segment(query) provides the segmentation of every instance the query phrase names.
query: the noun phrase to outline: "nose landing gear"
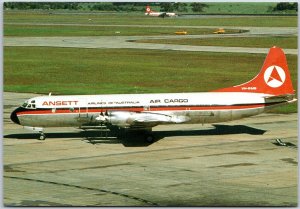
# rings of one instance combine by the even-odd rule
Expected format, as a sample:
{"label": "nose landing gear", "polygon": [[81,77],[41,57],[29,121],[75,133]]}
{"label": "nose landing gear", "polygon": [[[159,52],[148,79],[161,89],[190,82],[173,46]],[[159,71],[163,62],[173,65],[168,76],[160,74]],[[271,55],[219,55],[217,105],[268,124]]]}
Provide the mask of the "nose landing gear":
{"label": "nose landing gear", "polygon": [[36,127],[24,126],[24,129],[40,133],[40,135],[38,139],[39,140],[45,140],[46,138],[46,136],[43,131],[44,131],[43,127]]}

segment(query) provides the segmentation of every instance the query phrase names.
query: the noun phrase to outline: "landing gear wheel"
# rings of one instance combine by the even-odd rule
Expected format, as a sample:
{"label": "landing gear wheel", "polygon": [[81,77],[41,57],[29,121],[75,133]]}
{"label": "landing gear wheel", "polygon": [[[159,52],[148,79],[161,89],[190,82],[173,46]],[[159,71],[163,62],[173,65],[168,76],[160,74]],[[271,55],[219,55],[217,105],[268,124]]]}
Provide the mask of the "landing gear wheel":
{"label": "landing gear wheel", "polygon": [[45,140],[46,138],[45,134],[43,133],[42,132],[39,138],[39,140]]}
{"label": "landing gear wheel", "polygon": [[154,136],[152,134],[148,134],[145,136],[145,140],[149,143],[155,142],[154,141]]}

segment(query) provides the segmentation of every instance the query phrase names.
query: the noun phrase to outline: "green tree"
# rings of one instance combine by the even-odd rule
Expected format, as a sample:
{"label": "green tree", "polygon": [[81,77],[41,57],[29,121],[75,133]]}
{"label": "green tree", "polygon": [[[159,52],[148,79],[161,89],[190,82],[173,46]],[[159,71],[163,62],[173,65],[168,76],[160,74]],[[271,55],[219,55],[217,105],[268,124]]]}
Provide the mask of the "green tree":
{"label": "green tree", "polygon": [[277,4],[274,8],[273,10],[276,11],[281,11],[290,10],[294,10],[298,11],[298,5],[297,3],[281,2],[279,3],[277,3]]}
{"label": "green tree", "polygon": [[179,3],[175,3],[174,6],[173,6],[176,11],[181,12],[187,12],[188,10],[187,8],[187,4],[185,3],[177,2]]}
{"label": "green tree", "polygon": [[171,3],[161,3],[160,6],[161,7],[160,11],[167,12],[173,12],[174,10],[173,4]]}
{"label": "green tree", "polygon": [[192,11],[195,12],[203,12],[203,9],[206,7],[208,7],[208,5],[201,3],[197,3],[195,2],[191,4],[192,8]]}

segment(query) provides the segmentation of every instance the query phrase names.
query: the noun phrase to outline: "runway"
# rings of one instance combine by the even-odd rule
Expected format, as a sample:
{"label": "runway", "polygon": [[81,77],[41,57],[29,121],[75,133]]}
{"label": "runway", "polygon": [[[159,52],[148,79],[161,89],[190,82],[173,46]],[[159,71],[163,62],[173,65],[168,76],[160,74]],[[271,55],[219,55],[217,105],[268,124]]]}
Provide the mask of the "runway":
{"label": "runway", "polygon": [[151,144],[146,143],[137,136],[125,139],[99,137],[99,133],[94,131],[86,133],[74,128],[53,128],[46,130],[48,137],[46,141],[36,141],[37,136],[12,123],[9,119],[9,113],[26,99],[35,95],[4,92],[4,137],[3,141],[4,159],[4,206],[290,206],[297,207],[297,173],[298,169],[297,148],[275,145],[275,139],[280,137],[283,141],[297,145],[297,114],[265,114],[237,121],[219,124],[205,125],[175,125],[159,126],[153,129],[157,141]]}
{"label": "runway", "polygon": [[[143,43],[137,43],[136,40],[155,39],[170,39],[193,38],[231,37],[256,37],[281,36],[297,36],[297,28],[291,27],[237,27],[226,27],[226,29],[236,29],[247,30],[250,32],[237,34],[226,34],[194,35],[181,36],[171,35],[149,36],[107,36],[63,37],[4,37],[4,46],[25,46],[48,47],[64,47],[87,48],[91,48],[95,49],[100,48],[116,48],[139,49],[171,50],[188,51],[215,52],[247,53],[261,53],[266,54],[270,48],[233,47],[213,46],[191,46],[187,45],[165,44]],[[176,27],[172,26],[153,26],[149,25],[145,26],[141,25],[102,25],[80,24],[33,24],[30,25],[62,25],[103,27],[101,26],[136,27],[142,28],[145,27]],[[221,26],[180,26],[180,28],[217,28]],[[297,55],[299,51],[296,49],[284,49],[285,53]],[[9,23],[12,24],[20,24],[25,25],[31,23]]]}

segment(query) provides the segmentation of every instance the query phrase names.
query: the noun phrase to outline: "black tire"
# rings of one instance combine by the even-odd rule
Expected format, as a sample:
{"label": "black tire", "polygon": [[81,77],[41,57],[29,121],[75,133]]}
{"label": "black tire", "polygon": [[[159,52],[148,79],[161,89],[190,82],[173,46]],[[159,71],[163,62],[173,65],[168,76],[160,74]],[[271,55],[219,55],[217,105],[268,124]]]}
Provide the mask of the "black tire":
{"label": "black tire", "polygon": [[39,140],[45,140],[46,138],[45,134],[41,134],[39,138]]}
{"label": "black tire", "polygon": [[154,142],[154,136],[151,134],[147,134],[145,137],[146,142],[150,143]]}

